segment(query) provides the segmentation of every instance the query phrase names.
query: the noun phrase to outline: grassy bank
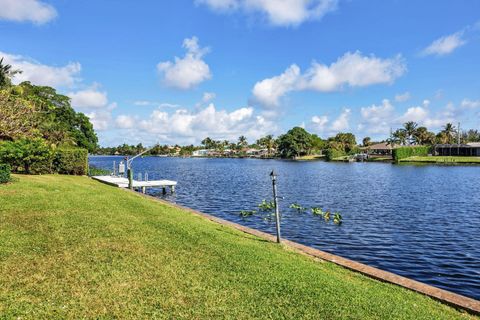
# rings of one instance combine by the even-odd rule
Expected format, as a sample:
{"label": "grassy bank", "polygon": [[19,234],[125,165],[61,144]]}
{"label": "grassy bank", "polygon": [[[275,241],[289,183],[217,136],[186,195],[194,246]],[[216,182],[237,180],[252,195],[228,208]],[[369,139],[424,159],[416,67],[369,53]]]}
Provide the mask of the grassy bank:
{"label": "grassy bank", "polygon": [[373,280],[330,263],[316,261],[274,244],[209,221],[180,209],[171,207],[126,191],[104,185],[84,177],[60,176],[17,176],[16,183],[0,186],[0,318],[42,319],[69,318],[97,318],[244,319],[259,318],[282,319],[450,319],[470,317],[438,302],[402,288]]}
{"label": "grassy bank", "polygon": [[411,157],[410,157],[399,160],[399,162],[416,162],[437,163],[476,163],[480,164],[480,157],[470,157],[448,156],[413,156]]}
{"label": "grassy bank", "polygon": [[307,155],[303,156],[299,156],[295,158],[295,160],[302,161],[319,160],[324,159],[324,155]]}

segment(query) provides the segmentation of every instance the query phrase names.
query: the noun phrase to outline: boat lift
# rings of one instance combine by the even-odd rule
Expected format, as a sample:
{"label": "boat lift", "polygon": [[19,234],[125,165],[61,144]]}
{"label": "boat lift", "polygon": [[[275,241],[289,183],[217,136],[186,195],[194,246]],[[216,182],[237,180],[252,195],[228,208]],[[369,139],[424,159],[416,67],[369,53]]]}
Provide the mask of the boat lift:
{"label": "boat lift", "polygon": [[[169,180],[156,180],[148,181],[134,180],[133,177],[132,161],[141,156],[159,145],[157,144],[130,158],[126,157],[127,177],[113,175],[107,176],[93,176],[92,178],[107,184],[112,185],[123,188],[135,189],[139,190],[141,189],[142,193],[146,193],[146,187],[161,187],[164,195],[166,192],[166,188],[169,187],[172,193],[174,193],[177,182]],[[118,173],[122,175],[125,171],[125,164],[121,161],[118,168]]]}

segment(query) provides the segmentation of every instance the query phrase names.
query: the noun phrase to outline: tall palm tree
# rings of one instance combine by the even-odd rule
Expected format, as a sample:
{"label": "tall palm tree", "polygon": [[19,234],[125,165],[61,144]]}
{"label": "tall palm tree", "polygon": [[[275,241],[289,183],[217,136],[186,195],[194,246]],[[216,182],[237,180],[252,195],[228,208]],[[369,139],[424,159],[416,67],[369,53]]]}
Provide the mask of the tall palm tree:
{"label": "tall palm tree", "polygon": [[12,76],[13,76],[22,72],[23,71],[12,69],[12,66],[8,64],[4,64],[4,58],[0,58],[0,87],[2,87],[8,84]]}
{"label": "tall palm tree", "polygon": [[247,138],[243,135],[238,138],[238,144],[240,148],[246,148],[244,147],[248,146]]}
{"label": "tall palm tree", "polygon": [[393,146],[395,144],[406,145],[407,141],[407,134],[405,129],[399,129],[392,133],[392,134],[389,140],[388,138],[388,143]]}
{"label": "tall palm tree", "polygon": [[426,145],[432,144],[434,143],[435,137],[434,133],[427,131],[429,130],[425,127],[418,127],[416,131],[413,136],[414,142],[416,144],[423,145],[428,144]]}
{"label": "tall palm tree", "polygon": [[265,138],[265,146],[267,150],[268,155],[271,155],[274,148],[275,149],[276,147],[276,141],[273,137],[273,135],[267,135]]}
{"label": "tall palm tree", "polygon": [[453,143],[455,132],[456,134],[456,127],[451,123],[447,123],[444,127],[442,131],[446,136],[447,138],[447,143],[449,144]]}
{"label": "tall palm tree", "polygon": [[210,149],[211,148],[213,144],[213,140],[209,137],[207,137],[201,141],[201,143],[206,149]]}
{"label": "tall palm tree", "polygon": [[415,140],[414,138],[418,125],[416,122],[412,121],[407,121],[409,122],[404,123],[404,129],[406,137],[408,144],[411,144],[415,142]]}

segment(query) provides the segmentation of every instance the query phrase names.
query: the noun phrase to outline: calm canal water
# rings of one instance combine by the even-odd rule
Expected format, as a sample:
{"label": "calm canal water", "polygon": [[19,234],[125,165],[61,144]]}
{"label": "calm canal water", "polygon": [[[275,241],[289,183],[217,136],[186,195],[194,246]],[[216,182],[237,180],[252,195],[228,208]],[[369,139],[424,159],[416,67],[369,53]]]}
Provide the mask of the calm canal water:
{"label": "calm canal water", "polygon": [[[274,234],[275,230],[274,222],[258,216],[242,218],[238,215],[241,210],[252,210],[264,199],[271,200],[271,181],[268,175],[272,169],[277,170],[279,195],[284,197],[280,204],[282,215],[282,236],[289,239],[429,284],[475,298],[480,300],[480,166],[434,166],[395,165],[383,163],[353,163],[301,162],[275,160],[171,158],[146,157],[134,160],[135,179],[138,172],[148,172],[149,179],[167,179],[179,181],[175,195],[162,196],[160,190],[150,191],[160,197],[219,217]],[[307,213],[299,213],[289,208],[290,204],[295,202],[309,208],[313,206],[340,212],[343,217],[343,225],[326,224],[321,218]],[[111,169],[114,161],[120,161],[122,157],[98,157],[90,157],[90,164],[105,169]]]}

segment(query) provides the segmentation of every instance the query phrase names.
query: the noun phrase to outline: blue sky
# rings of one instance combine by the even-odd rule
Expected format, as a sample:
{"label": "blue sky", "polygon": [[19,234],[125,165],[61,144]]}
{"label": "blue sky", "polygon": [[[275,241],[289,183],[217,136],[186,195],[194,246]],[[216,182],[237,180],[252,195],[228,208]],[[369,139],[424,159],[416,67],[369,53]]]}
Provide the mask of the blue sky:
{"label": "blue sky", "polygon": [[325,138],[339,131],[356,133],[358,142],[365,136],[382,139],[405,121],[414,120],[436,132],[446,122],[461,122],[463,128],[480,128],[480,1],[467,1],[251,0],[218,0],[134,1],[0,0],[0,54],[11,64],[24,71],[15,81],[29,80],[37,84],[49,85],[70,96],[75,109],[89,115],[96,128],[102,145],[116,145],[122,143],[197,143],[204,137],[235,140],[242,133],[252,140],[266,134],[279,134],[298,124]]}

